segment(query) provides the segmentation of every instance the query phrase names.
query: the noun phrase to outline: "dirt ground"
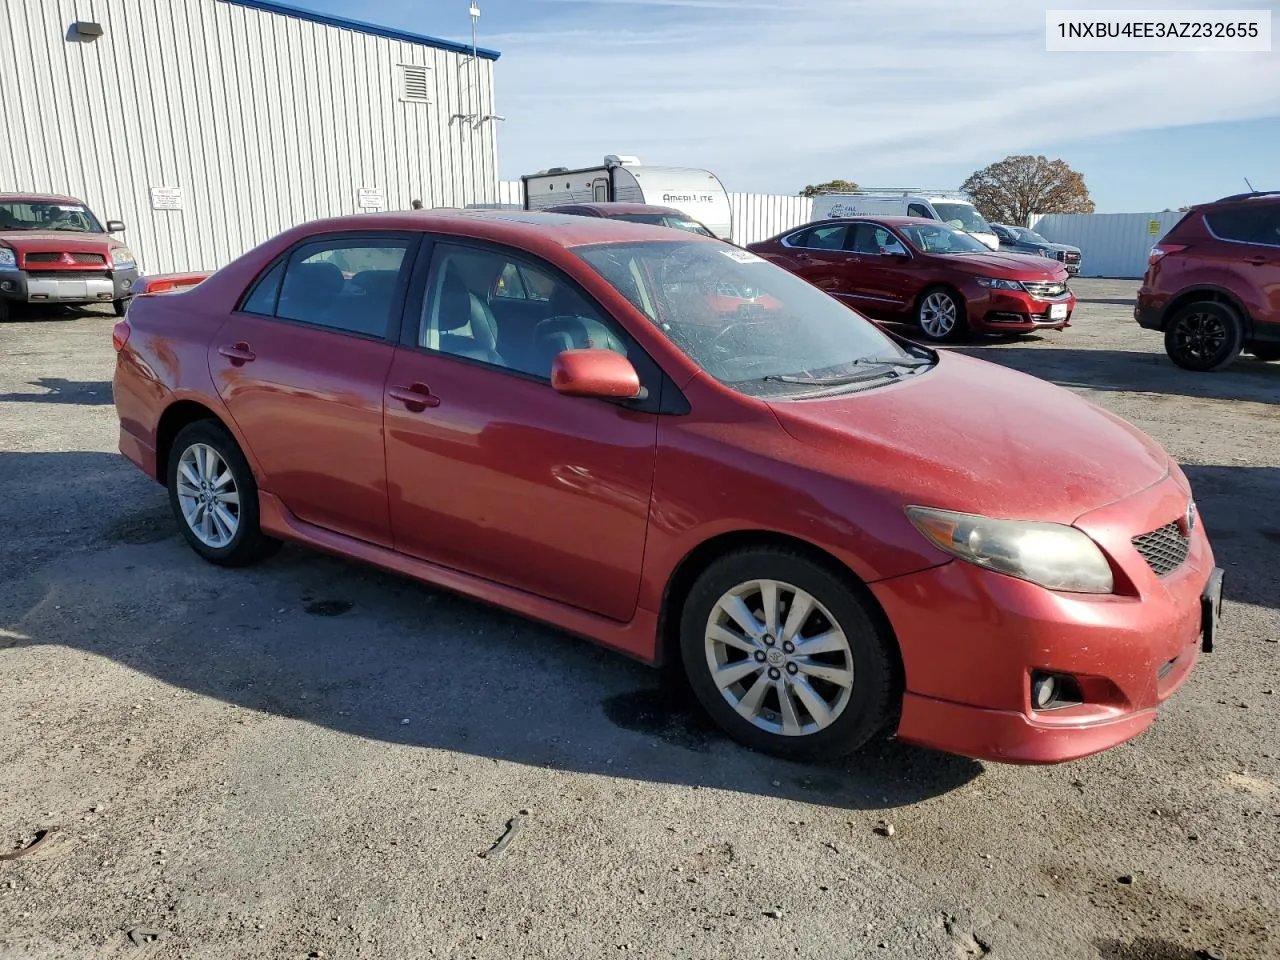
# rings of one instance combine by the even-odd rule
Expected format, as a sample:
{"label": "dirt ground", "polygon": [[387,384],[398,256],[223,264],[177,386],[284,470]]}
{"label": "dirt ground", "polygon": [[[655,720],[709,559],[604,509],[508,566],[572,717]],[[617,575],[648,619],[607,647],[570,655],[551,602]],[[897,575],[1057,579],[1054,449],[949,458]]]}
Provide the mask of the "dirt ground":
{"label": "dirt ground", "polygon": [[[56,828],[29,857],[0,861],[0,958],[174,957],[246,960],[374,957],[1061,958],[1164,960],[1280,957],[1280,398],[1280,366],[1243,358],[1223,374],[1191,375],[1166,361],[1159,337],[1132,323],[1133,282],[1082,280],[1076,325],[1036,340],[980,342],[965,350],[1058,382],[1125,416],[1156,437],[1186,466],[1227,581],[1222,640],[1143,737],[1098,757],[1048,769],[988,765],[885,742],[837,766],[795,766],[753,754],[723,739],[683,705],[660,697],[653,672],[588,644],[450,595],[295,547],[257,568],[230,572],[204,564],[179,537],[163,492],[116,454],[109,316],[83,313],[0,325],[0,855]],[[521,822],[508,848],[485,857],[515,817]]]}

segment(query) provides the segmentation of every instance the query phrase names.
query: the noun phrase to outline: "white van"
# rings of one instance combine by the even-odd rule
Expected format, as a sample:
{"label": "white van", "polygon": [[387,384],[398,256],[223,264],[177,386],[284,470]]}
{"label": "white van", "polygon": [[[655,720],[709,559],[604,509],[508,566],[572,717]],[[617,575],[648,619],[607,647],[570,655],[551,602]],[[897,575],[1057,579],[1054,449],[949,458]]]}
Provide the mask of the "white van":
{"label": "white van", "polygon": [[728,195],[718,178],[706,169],[642,165],[637,157],[609,155],[605,157],[602,166],[577,169],[558,167],[522,177],[525,209],[533,210],[573,203],[629,202],[672,207],[706,225],[718,238],[730,240],[732,235],[732,216]]}
{"label": "white van", "polygon": [[893,191],[882,190],[853,193],[823,194],[814,198],[811,217],[812,221],[853,216],[912,216],[943,221],[971,235],[993,250],[999,250],[999,241],[990,225],[964,195],[942,191]]}

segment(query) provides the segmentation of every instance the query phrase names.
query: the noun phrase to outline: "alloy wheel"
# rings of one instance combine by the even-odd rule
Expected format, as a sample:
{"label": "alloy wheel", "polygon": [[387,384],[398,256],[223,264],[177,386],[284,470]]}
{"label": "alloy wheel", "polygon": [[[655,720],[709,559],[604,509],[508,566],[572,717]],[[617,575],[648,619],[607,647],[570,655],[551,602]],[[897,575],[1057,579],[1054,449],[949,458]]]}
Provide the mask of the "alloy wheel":
{"label": "alloy wheel", "polygon": [[1198,311],[1179,317],[1174,333],[1176,347],[1191,359],[1202,362],[1209,362],[1222,350],[1229,334],[1221,318],[1211,313]]}
{"label": "alloy wheel", "polygon": [[921,304],[919,318],[922,329],[930,336],[936,339],[942,339],[948,336],[956,326],[958,310],[954,299],[946,292],[938,291],[926,297]]}
{"label": "alloy wheel", "polygon": [[177,495],[182,514],[191,531],[202,544],[215,549],[226,547],[235,537],[240,525],[240,502],[239,491],[232,471],[218,451],[208,444],[195,443],[185,449],[179,459],[177,479]]}
{"label": "alloy wheel", "polygon": [[705,655],[713,683],[733,709],[757,728],[771,734],[793,737],[815,734],[835,722],[849,704],[854,682],[853,656],[847,637],[828,610],[813,596],[797,587],[772,579],[746,581],[724,593],[713,607],[705,629]]}

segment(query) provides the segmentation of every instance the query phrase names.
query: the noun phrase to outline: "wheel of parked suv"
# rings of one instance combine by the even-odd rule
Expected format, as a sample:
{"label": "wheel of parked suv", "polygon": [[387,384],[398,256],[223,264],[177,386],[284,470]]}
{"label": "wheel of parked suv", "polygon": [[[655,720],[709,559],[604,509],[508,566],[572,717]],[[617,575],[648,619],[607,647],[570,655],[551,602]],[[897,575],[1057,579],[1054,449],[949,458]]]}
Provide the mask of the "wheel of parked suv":
{"label": "wheel of parked suv", "polygon": [[897,658],[893,640],[853,585],[801,554],[773,548],[750,548],[727,555],[714,562],[696,581],[685,604],[681,621],[682,661],[694,693],[713,719],[737,741],[763,752],[795,760],[827,759],[850,754],[887,726],[895,712]]}
{"label": "wheel of parked suv", "polygon": [[4,299],[0,299],[0,323],[10,319],[12,309],[10,303]]}
{"label": "wheel of parked suv", "polygon": [[1218,371],[1234,361],[1241,354],[1244,344],[1244,327],[1236,311],[1227,305],[1217,302],[1203,301],[1189,304],[1178,310],[1170,320],[1165,332],[1165,345],[1167,354],[1175,364],[1186,369],[1201,372]]}
{"label": "wheel of parked suv", "polygon": [[114,314],[118,317],[125,317],[129,303],[129,299],[116,299],[112,303]]}
{"label": "wheel of parked suv", "polygon": [[1248,352],[1252,354],[1256,359],[1266,362],[1271,362],[1280,360],[1280,347],[1274,346],[1254,345],[1248,348]]}
{"label": "wheel of parked suv", "polygon": [[917,307],[917,323],[926,338],[936,342],[956,341],[962,339],[967,332],[967,323],[964,300],[949,288],[935,287],[925,291],[921,298]]}
{"label": "wheel of parked suv", "polygon": [[243,566],[264,558],[280,547],[279,541],[264,535],[259,526],[258,492],[252,471],[234,439],[222,425],[210,420],[201,420],[188,425],[179,432],[169,452],[167,483],[171,505],[183,535],[196,552],[210,562],[225,566]]}

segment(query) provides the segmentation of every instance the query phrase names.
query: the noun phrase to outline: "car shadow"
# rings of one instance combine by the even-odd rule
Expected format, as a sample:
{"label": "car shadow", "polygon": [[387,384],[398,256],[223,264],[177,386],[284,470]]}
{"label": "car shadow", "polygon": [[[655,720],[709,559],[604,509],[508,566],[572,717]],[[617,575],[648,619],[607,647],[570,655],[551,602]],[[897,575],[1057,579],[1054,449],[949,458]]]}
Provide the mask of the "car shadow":
{"label": "car shadow", "polygon": [[42,393],[28,392],[0,394],[0,402],[99,405],[111,404],[113,400],[112,385],[110,381],[76,381],[59,378],[44,377],[29,382],[31,386],[41,389]]}
{"label": "car shadow", "polygon": [[[15,541],[6,576],[13,588],[0,594],[0,648],[57,643],[111,660],[163,682],[249,710],[310,723],[359,737],[588,774],[787,798],[843,809],[876,809],[913,804],[960,788],[983,772],[982,764],[881,738],[846,760],[819,764],[792,763],[749,751],[724,737],[693,704],[682,683],[603,648],[487,606],[349,561],[292,546],[254,569],[220,569],[202,562],[180,536],[163,491],[114,454],[84,453],[0,454],[0,525],[28,527]],[[23,505],[57,483],[57,499],[28,519]],[[99,500],[103,489],[133,510],[103,516]]]}
{"label": "car shadow", "polygon": [[1224,594],[1228,599],[1261,607],[1280,608],[1280,569],[1273,560],[1280,552],[1280,519],[1269,509],[1249,509],[1249,505],[1273,505],[1280,496],[1280,467],[1185,465],[1183,469],[1189,480],[1218,564],[1225,569]]}
{"label": "car shadow", "polygon": [[1143,351],[1091,350],[1057,346],[1041,349],[1020,349],[1026,342],[992,340],[967,343],[952,350],[986,360],[1071,388],[1121,392],[1151,393],[1211,400],[1240,400],[1280,405],[1280,364],[1263,362],[1243,355],[1227,369],[1214,373],[1196,373],[1178,368],[1166,356]]}

